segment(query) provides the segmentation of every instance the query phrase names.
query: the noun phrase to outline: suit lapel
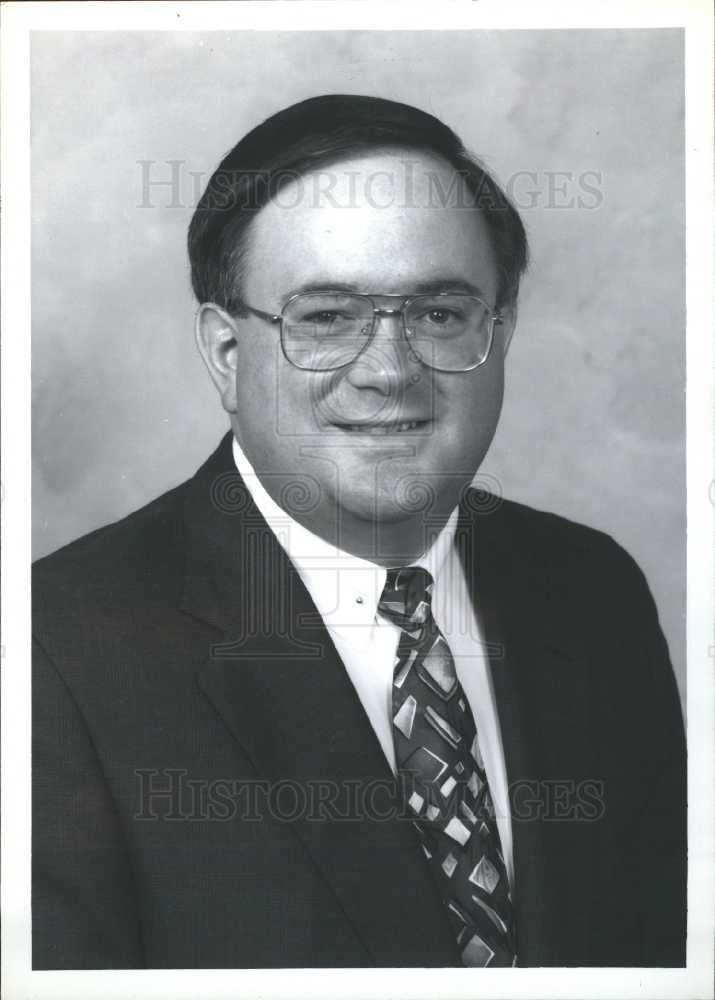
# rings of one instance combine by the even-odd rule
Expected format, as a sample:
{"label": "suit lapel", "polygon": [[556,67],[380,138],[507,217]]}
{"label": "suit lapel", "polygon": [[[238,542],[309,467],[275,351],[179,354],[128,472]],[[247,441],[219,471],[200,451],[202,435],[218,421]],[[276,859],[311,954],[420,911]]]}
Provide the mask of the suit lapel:
{"label": "suit lapel", "polygon": [[424,862],[412,823],[399,811],[395,782],[367,716],[300,577],[253,504],[232,463],[229,437],[195,478],[187,509],[187,565],[181,609],[215,626],[219,637],[198,673],[198,684],[259,775],[284,792],[281,801],[298,817],[289,823],[334,893],[371,960],[377,966],[441,966],[461,963],[445,910]]}
{"label": "suit lapel", "polygon": [[499,718],[511,804],[515,886],[515,908],[519,962],[523,966],[568,964],[569,942],[581,941],[588,932],[585,906],[566,906],[570,868],[559,846],[558,835],[564,831],[564,824],[552,822],[549,783],[572,773],[571,749],[584,743],[583,736],[590,723],[588,696],[582,685],[583,671],[575,668],[584,651],[571,634],[558,601],[553,601],[546,567],[525,551],[525,539],[514,535],[507,504],[484,516],[484,505],[470,502],[469,494],[462,506],[457,532],[457,543],[474,606],[487,640],[493,687]]}

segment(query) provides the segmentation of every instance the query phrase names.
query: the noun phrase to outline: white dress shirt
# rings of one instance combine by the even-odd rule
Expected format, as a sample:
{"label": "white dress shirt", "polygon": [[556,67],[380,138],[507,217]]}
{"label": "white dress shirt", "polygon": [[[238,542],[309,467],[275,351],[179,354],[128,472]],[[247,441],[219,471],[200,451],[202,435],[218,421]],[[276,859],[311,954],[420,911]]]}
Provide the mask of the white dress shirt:
{"label": "white dress shirt", "polygon": [[[378,614],[377,608],[386,579],[386,568],[352,555],[330,544],[306,529],[274,502],[234,437],[233,450],[235,463],[255,504],[300,575],[332,639],[394,774],[396,769],[392,730],[392,697],[393,673],[400,628]],[[452,652],[458,677],[473,713],[496,816],[504,859],[512,890],[514,886],[512,836],[506,771],[500,729],[485,646],[474,611],[454,541],[458,512],[457,507],[429,550],[411,564],[424,567],[433,576],[432,613]]]}

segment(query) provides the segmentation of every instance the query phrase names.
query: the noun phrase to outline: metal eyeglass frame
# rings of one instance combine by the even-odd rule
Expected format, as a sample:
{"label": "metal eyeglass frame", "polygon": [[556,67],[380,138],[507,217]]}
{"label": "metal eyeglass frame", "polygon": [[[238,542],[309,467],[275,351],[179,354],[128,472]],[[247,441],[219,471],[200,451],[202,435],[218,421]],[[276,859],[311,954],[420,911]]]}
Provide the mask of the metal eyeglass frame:
{"label": "metal eyeglass frame", "polygon": [[[377,327],[376,318],[380,316],[400,316],[402,335],[410,350],[417,360],[432,370],[452,374],[459,374],[474,371],[488,360],[493,344],[495,326],[503,324],[503,316],[499,311],[494,309],[480,297],[460,292],[446,292],[430,294],[422,293],[410,296],[395,294],[374,295],[374,293],[348,292],[330,289],[319,292],[297,292],[286,301],[280,314],[270,313],[252,306],[241,300],[239,310],[243,309],[273,324],[280,324],[280,338],[282,352],[287,362],[300,370],[318,372],[336,371],[351,365],[364,353],[373,341]],[[327,368],[314,368],[298,365],[288,355],[285,345],[283,322],[285,310],[298,298],[314,294],[322,294],[349,295],[368,300],[372,308],[372,326],[364,344],[352,360]],[[489,317],[489,337],[486,351],[481,361],[462,369],[441,368],[426,361],[409,341],[410,333],[405,322],[405,312],[414,301],[423,298],[451,297],[455,295],[475,300],[487,309]],[[403,299],[401,308],[382,308],[375,305],[374,298]]]}

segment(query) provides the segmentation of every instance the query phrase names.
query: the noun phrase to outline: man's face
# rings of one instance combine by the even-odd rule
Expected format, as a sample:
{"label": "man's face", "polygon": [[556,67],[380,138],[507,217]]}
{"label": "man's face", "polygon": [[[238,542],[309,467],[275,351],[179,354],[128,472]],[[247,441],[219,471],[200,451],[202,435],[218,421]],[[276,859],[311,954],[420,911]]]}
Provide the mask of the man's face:
{"label": "man's face", "polygon": [[[254,468],[266,475],[265,485],[283,504],[290,479],[318,483],[322,513],[389,525],[414,517],[421,498],[432,497],[422,517],[448,512],[458,502],[461,489],[471,481],[491,442],[497,425],[503,394],[503,342],[498,326],[489,360],[474,371],[456,374],[433,371],[409,353],[399,317],[380,317],[372,343],[351,366],[329,373],[303,371],[291,365],[281,353],[278,327],[254,316],[237,320],[235,432]],[[377,296],[379,305],[393,307],[400,302],[378,299],[383,294],[410,295],[435,282],[446,292],[475,287],[492,307],[497,293],[497,272],[488,232],[481,214],[471,208],[452,167],[437,158],[417,154],[381,152],[342,161],[329,169],[331,190],[316,197],[316,174],[293,183],[258,213],[250,228],[243,296],[248,304],[276,314],[291,295],[303,288],[345,286]],[[445,206],[438,194],[453,190]],[[327,191],[326,170],[320,182]]]}

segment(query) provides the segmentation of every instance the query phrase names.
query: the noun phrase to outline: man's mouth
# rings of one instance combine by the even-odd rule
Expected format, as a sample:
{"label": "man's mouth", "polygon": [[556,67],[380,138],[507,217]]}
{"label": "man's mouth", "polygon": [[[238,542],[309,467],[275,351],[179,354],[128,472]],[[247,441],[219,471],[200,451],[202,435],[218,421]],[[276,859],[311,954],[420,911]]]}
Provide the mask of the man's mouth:
{"label": "man's mouth", "polygon": [[336,423],[334,426],[343,431],[349,433],[375,436],[424,431],[429,426],[430,420],[404,420],[404,421],[352,423]]}

